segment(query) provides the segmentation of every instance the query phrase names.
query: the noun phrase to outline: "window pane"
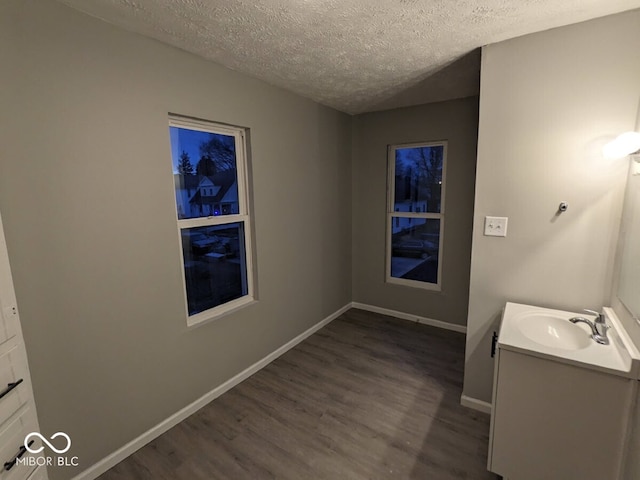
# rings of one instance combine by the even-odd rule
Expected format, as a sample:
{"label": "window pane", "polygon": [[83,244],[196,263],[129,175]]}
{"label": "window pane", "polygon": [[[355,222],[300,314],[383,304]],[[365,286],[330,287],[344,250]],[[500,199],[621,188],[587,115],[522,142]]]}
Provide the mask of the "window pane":
{"label": "window pane", "polygon": [[178,218],[183,219],[234,214],[239,214],[236,162],[235,137],[226,135],[170,126],[170,135]]}
{"label": "window pane", "polygon": [[247,283],[246,258],[244,239],[244,226],[243,222],[222,225],[191,228],[181,230],[188,306],[189,315],[195,314],[243,296],[248,294]]}
{"label": "window pane", "polygon": [[439,255],[440,220],[419,218],[392,217],[392,246],[391,273],[392,277],[431,283],[439,283],[437,278]]}
{"label": "window pane", "polygon": [[441,198],[444,146],[442,145],[417,147],[395,149],[395,188],[394,211],[405,212],[419,212],[440,213],[441,207]]}

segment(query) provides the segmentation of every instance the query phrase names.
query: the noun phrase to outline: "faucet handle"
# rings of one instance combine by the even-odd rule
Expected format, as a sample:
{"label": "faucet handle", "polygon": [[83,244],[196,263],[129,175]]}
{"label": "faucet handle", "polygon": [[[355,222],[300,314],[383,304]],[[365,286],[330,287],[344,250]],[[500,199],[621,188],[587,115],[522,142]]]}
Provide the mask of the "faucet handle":
{"label": "faucet handle", "polygon": [[584,312],[591,314],[596,316],[596,322],[604,324],[605,322],[605,317],[604,313],[600,313],[593,310],[587,309],[583,309]]}

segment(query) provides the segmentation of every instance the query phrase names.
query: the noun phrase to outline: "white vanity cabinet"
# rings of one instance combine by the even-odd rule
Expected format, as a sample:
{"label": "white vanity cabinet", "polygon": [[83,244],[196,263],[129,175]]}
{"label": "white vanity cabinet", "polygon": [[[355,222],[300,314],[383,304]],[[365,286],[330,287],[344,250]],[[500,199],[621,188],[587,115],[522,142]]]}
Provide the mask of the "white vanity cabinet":
{"label": "white vanity cabinet", "polygon": [[490,452],[488,469],[510,480],[564,480],[573,479],[588,480],[620,480],[629,411],[637,381],[498,348],[494,391]]}
{"label": "white vanity cabinet", "polygon": [[[35,463],[31,467],[24,460],[31,454],[24,447],[25,437],[30,433],[39,431],[26,353],[20,323],[1,218],[0,219],[0,480],[24,480],[28,479],[47,480],[47,473],[44,467],[37,468]],[[31,448],[38,448],[37,442]]]}
{"label": "white vanity cabinet", "polygon": [[[520,342],[519,331],[529,331],[522,324],[514,323],[518,333],[513,331],[514,324],[504,326],[507,319],[503,316],[503,324],[497,346],[495,368],[488,469],[508,480],[621,480],[629,431],[629,415],[635,398],[638,382],[634,379],[636,364],[617,350],[622,346],[615,331],[611,335],[612,345],[588,345],[584,347],[564,350],[557,345],[549,349]],[[596,354],[593,358],[610,355],[611,363],[618,358],[621,370],[617,373],[611,365],[588,365],[577,360],[581,354],[588,360],[589,348]],[[551,336],[562,336],[550,323],[547,327]],[[531,317],[521,321],[545,321]],[[507,313],[516,313],[517,309],[511,308]]]}

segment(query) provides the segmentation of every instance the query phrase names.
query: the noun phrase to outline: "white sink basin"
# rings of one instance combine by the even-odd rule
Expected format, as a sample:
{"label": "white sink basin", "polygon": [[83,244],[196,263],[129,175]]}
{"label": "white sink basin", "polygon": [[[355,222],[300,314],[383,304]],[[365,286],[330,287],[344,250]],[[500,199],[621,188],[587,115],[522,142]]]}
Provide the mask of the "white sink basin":
{"label": "white sink basin", "polygon": [[593,319],[588,315],[508,302],[505,307],[498,342],[498,348],[509,350],[564,363],[571,364],[631,378],[640,378],[640,354],[612,310],[607,308],[604,309],[610,329],[608,333],[610,345],[600,345],[591,338],[591,329],[584,323],[573,324],[568,319],[577,316]]}
{"label": "white sink basin", "polygon": [[532,313],[523,315],[518,319],[517,326],[526,337],[535,342],[545,346],[555,348],[567,350],[577,350],[585,348],[589,346],[593,340],[588,333],[578,326],[568,321],[568,319],[549,314],[541,313]]}

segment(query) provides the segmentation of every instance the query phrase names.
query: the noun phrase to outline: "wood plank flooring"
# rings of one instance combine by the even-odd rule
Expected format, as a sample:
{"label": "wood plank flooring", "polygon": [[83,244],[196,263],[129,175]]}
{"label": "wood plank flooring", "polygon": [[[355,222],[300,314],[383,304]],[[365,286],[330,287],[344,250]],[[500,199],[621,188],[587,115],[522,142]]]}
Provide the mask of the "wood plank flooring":
{"label": "wood plank flooring", "polygon": [[212,402],[101,476],[100,480],[138,479],[142,480],[283,479],[299,480],[310,479],[383,479],[478,480],[499,478],[486,471],[489,416],[460,406],[464,359],[464,335],[359,310],[352,309],[254,375]]}

